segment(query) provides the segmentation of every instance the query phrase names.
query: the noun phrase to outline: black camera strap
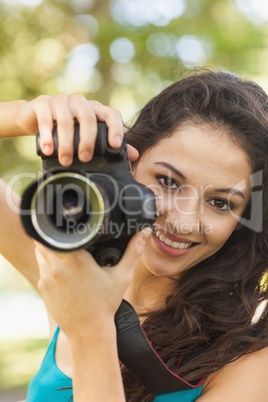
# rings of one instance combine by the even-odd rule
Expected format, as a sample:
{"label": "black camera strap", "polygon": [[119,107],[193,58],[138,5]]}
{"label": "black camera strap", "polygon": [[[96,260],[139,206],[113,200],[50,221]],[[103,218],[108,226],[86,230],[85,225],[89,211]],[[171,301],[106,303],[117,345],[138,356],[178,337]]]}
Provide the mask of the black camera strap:
{"label": "black camera strap", "polygon": [[144,385],[148,391],[156,395],[196,388],[203,384],[205,378],[201,379],[197,385],[191,385],[170,370],[161,359],[151,345],[143,330],[138,317],[134,309],[131,304],[123,300],[116,313],[115,318],[115,322],[117,330],[117,342],[119,358],[126,367],[135,374]]}

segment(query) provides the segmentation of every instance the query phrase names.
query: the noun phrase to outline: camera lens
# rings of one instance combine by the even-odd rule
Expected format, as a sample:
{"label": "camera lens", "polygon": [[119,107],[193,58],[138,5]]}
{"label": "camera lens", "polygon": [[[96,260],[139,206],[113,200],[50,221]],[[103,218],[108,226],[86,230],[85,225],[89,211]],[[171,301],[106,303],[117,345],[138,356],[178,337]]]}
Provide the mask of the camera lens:
{"label": "camera lens", "polygon": [[[55,213],[52,215],[52,219],[56,224],[57,218],[54,214],[58,212],[60,216],[59,217],[60,223],[61,221],[64,227],[67,222],[71,221],[75,224],[84,223],[86,222],[90,212],[89,200],[87,200],[84,193],[79,193],[75,190],[69,189],[62,194],[60,199],[61,205],[58,204],[56,197],[54,197],[54,209]],[[57,204],[60,207],[56,208]]]}
{"label": "camera lens", "polygon": [[76,221],[80,220],[80,219],[84,213],[84,202],[82,206],[79,202],[79,197],[78,197],[76,192],[72,190],[68,190],[63,194],[62,205],[62,214],[65,219],[75,219]]}
{"label": "camera lens", "polygon": [[106,216],[105,208],[106,202],[103,197],[105,191],[99,184],[98,186],[90,179],[78,173],[68,172],[61,172],[47,177],[37,188],[32,198],[31,205],[31,217],[33,226],[41,238],[53,247],[64,250],[71,250],[82,247],[91,242],[95,242],[102,227],[104,216]]}

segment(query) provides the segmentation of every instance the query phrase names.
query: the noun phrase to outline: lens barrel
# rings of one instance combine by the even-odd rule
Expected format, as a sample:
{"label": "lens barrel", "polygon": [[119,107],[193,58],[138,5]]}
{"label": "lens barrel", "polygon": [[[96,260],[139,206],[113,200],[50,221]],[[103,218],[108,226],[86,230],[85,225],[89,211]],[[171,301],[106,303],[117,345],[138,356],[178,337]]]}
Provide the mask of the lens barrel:
{"label": "lens barrel", "polygon": [[105,214],[104,190],[98,186],[90,179],[78,173],[68,172],[61,172],[49,176],[38,186],[33,195],[31,203],[31,217],[32,223],[36,231],[43,240],[52,246],[64,250],[71,250],[83,247],[96,237],[102,226]]}

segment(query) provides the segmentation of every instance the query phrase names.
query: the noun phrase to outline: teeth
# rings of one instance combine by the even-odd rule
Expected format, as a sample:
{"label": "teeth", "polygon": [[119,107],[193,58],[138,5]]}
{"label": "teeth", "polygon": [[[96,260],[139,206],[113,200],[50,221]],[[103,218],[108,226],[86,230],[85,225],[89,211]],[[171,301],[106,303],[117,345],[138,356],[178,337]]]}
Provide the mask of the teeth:
{"label": "teeth", "polygon": [[165,242],[166,245],[171,246],[172,242],[172,240],[171,240],[167,238],[166,238],[164,242]]}
{"label": "teeth", "polygon": [[182,243],[173,241],[164,236],[160,231],[156,230],[155,231],[155,235],[164,243],[172,248],[179,249],[187,249],[191,247],[193,243]]}
{"label": "teeth", "polygon": [[162,234],[161,234],[159,238],[162,242],[165,242],[166,237]]}

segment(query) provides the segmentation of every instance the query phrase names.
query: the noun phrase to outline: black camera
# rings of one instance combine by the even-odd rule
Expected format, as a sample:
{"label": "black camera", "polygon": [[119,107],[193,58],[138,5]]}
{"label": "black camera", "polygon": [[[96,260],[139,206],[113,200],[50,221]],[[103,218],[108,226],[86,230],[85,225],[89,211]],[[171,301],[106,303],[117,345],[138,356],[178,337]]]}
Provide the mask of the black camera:
{"label": "black camera", "polygon": [[126,146],[125,138],[121,147],[112,149],[108,143],[108,131],[105,122],[98,122],[98,131],[93,158],[88,163],[81,162],[78,158],[79,130],[79,124],[75,124],[74,147],[74,154],[72,166],[64,167],[59,164],[57,150],[58,146],[57,137],[57,126],[53,128],[54,151],[53,155],[47,156],[42,153],[40,146],[40,136],[37,132],[37,153],[42,159],[42,177],[27,188],[23,193],[21,205],[21,219],[26,232],[33,238],[52,249],[60,251],[71,251],[83,248],[90,252],[101,266],[112,266],[118,263],[131,237],[146,226],[152,226],[156,217],[155,195],[150,189],[134,180],[131,173]]}

